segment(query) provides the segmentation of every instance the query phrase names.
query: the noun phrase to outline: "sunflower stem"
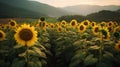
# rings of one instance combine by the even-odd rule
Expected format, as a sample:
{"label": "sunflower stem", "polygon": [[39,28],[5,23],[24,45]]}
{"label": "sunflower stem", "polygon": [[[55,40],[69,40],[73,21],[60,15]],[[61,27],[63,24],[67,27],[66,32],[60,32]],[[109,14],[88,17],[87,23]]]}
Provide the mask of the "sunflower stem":
{"label": "sunflower stem", "polygon": [[99,59],[101,65],[102,60],[103,48],[103,34],[102,36],[100,45],[100,49],[99,54],[100,52]]}
{"label": "sunflower stem", "polygon": [[26,67],[28,67],[29,59],[29,52],[28,54],[29,47],[26,46]]}

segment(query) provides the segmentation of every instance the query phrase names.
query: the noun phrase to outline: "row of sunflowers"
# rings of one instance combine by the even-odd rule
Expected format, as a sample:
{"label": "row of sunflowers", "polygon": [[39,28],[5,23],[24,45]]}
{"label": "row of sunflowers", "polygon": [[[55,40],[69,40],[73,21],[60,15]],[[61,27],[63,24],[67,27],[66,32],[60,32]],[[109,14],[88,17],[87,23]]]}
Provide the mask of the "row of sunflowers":
{"label": "row of sunflowers", "polygon": [[42,18],[35,23],[18,23],[14,20],[11,19],[8,23],[9,24],[0,24],[0,67],[119,67],[120,65],[120,39],[119,41],[120,35],[120,27],[118,23],[110,21],[111,22],[90,22],[89,20],[85,20],[81,22],[76,22],[78,21],[74,19],[70,21],[72,22],[67,22],[64,20],[60,22],[50,23],[51,22],[46,22],[44,18]]}

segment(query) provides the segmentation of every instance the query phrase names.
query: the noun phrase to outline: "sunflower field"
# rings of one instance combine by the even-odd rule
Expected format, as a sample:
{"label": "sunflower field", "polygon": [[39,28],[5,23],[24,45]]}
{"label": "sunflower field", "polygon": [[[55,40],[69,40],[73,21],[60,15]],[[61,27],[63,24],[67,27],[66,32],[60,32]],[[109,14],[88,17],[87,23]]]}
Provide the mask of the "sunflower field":
{"label": "sunflower field", "polygon": [[60,22],[56,22],[54,23],[50,22],[46,22],[45,18],[41,18],[35,23],[18,23],[14,20],[12,19],[6,24],[0,24],[0,67],[120,67],[120,25],[116,22],[108,21],[110,22],[92,22],[88,20],[85,20],[81,22],[76,22],[78,21],[74,19],[69,22],[67,22],[64,20]]}

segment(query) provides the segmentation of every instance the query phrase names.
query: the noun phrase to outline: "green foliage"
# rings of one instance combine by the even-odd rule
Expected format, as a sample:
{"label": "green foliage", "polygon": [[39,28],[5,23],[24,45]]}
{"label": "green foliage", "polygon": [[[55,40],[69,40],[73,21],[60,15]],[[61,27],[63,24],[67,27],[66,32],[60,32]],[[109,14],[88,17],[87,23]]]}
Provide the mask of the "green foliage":
{"label": "green foliage", "polygon": [[97,63],[98,59],[97,58],[93,58],[93,55],[91,54],[87,56],[84,61],[84,65],[86,66],[91,65]]}
{"label": "green foliage", "polygon": [[120,13],[119,12],[111,11],[103,10],[96,13],[93,13],[86,16],[76,15],[67,15],[59,17],[58,20],[59,21],[65,20],[65,21],[69,22],[73,19],[75,19],[79,22],[83,21],[83,20],[87,19],[91,21],[100,22],[104,21],[108,22],[109,21],[113,21],[120,22],[119,17],[120,17]]}
{"label": "green foliage", "polygon": [[84,19],[85,21],[85,17],[80,15],[65,15],[67,16],[62,16],[58,18],[58,21],[66,20],[64,21],[70,22],[71,20],[75,19],[79,22],[83,21]]}

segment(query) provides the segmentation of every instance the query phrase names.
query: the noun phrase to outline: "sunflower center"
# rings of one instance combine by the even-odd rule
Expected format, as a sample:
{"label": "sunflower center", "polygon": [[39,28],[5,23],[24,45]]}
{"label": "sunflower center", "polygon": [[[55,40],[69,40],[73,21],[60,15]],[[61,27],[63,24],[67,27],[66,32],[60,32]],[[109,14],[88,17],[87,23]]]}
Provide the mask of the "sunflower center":
{"label": "sunflower center", "polygon": [[15,26],[15,23],[14,22],[10,22],[11,27],[12,26]]}
{"label": "sunflower center", "polygon": [[84,28],[83,24],[81,27],[80,25],[80,30],[83,30]]}
{"label": "sunflower center", "polygon": [[84,22],[84,25],[88,25],[88,22]]}
{"label": "sunflower center", "polygon": [[111,24],[113,23],[109,23],[109,26],[113,25]]}
{"label": "sunflower center", "polygon": [[62,29],[60,28],[57,29],[60,31],[62,31]]}
{"label": "sunflower center", "polygon": [[25,41],[28,41],[32,39],[33,35],[34,34],[30,31],[32,30],[26,29],[22,29],[24,30],[21,30],[19,34],[21,39]]}
{"label": "sunflower center", "polygon": [[1,34],[0,32],[0,38],[4,37],[3,36],[2,32]]}
{"label": "sunflower center", "polygon": [[65,22],[62,22],[63,25],[65,25]]}
{"label": "sunflower center", "polygon": [[76,25],[75,24],[75,22],[72,22],[72,26]]}
{"label": "sunflower center", "polygon": [[108,27],[108,31],[111,32],[112,31],[111,27]]}
{"label": "sunflower center", "polygon": [[95,28],[95,32],[99,32],[99,28],[97,28],[99,27]]}
{"label": "sunflower center", "polygon": [[120,48],[120,44],[119,43],[118,48]]}
{"label": "sunflower center", "polygon": [[43,27],[45,27],[45,22],[43,22]]}
{"label": "sunflower center", "polygon": [[5,26],[0,27],[3,29],[4,27]]}
{"label": "sunflower center", "polygon": [[92,23],[92,27],[93,26],[96,24]]}
{"label": "sunflower center", "polygon": [[52,28],[55,26],[51,25],[51,29]]}

